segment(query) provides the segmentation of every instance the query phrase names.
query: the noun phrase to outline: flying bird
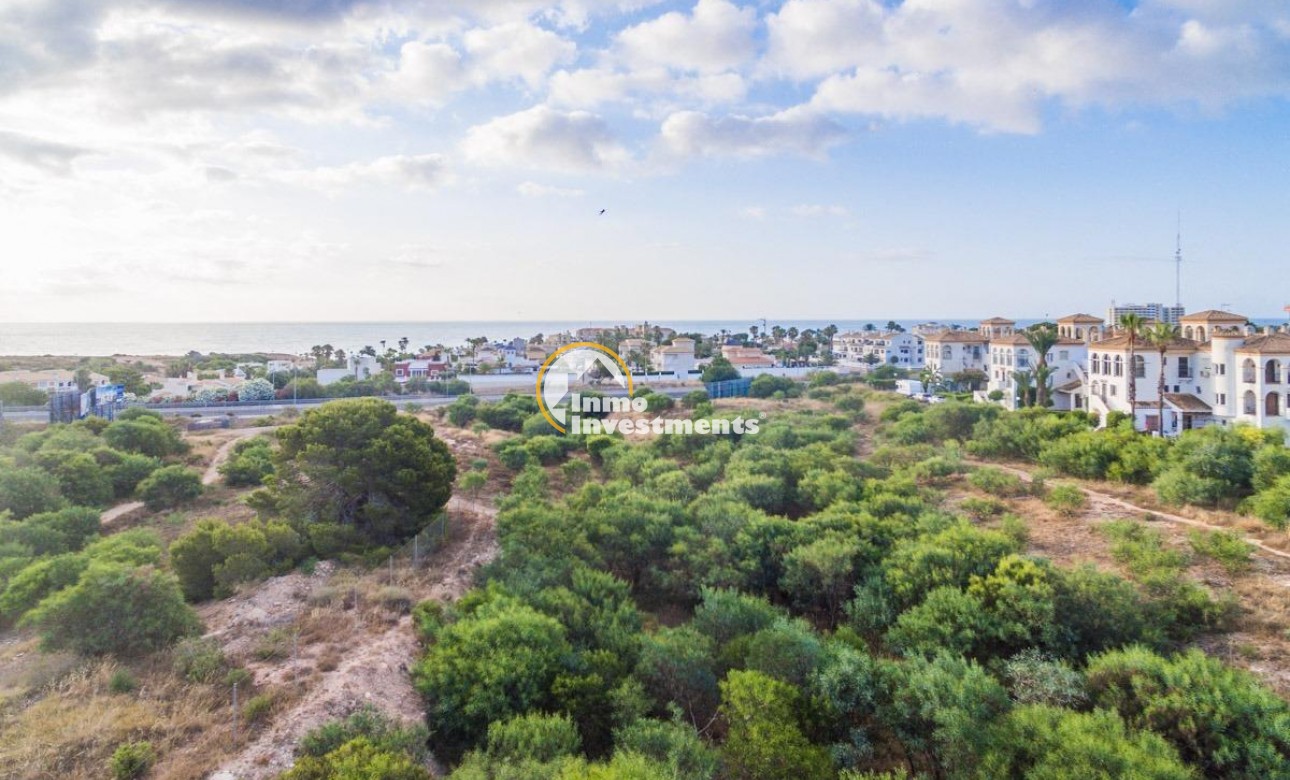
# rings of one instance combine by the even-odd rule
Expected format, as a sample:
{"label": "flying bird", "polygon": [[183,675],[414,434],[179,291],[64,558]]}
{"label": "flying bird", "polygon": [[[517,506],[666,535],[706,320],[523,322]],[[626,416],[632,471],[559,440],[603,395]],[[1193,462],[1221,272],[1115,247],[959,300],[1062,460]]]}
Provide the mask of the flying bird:
{"label": "flying bird", "polygon": [[599,213],[600,215],[604,215],[606,213],[606,209],[602,208]]}

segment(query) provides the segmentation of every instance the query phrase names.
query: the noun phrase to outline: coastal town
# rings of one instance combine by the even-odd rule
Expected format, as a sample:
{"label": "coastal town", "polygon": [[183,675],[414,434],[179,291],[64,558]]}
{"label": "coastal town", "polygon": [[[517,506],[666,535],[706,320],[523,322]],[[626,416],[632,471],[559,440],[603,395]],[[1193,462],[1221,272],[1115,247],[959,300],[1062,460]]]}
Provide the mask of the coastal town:
{"label": "coastal town", "polygon": [[1105,423],[1112,414],[1133,417],[1136,429],[1167,436],[1210,425],[1250,424],[1259,427],[1290,428],[1290,326],[1256,325],[1244,314],[1212,309],[1187,314],[1181,305],[1112,305],[1105,317],[1079,313],[1022,325],[1001,315],[982,320],[975,327],[922,323],[907,329],[892,321],[842,333],[834,324],[817,330],[751,325],[746,332],[683,333],[655,324],[600,326],[500,341],[480,336],[458,346],[428,345],[414,349],[406,338],[351,350],[320,344],[304,355],[266,354],[243,356],[189,354],[179,359],[119,361],[101,371],[90,367],[0,371],[0,386],[24,386],[39,393],[25,397],[34,406],[48,396],[96,391],[97,402],[80,404],[85,414],[104,402],[217,404],[273,400],[429,393],[450,395],[531,388],[533,374],[557,349],[588,341],[613,348],[639,380],[678,385],[703,383],[715,359],[746,379],[766,375],[802,380],[820,370],[869,376],[880,385],[932,403],[953,396],[1015,409],[1038,405],[1058,411],[1088,411]]}

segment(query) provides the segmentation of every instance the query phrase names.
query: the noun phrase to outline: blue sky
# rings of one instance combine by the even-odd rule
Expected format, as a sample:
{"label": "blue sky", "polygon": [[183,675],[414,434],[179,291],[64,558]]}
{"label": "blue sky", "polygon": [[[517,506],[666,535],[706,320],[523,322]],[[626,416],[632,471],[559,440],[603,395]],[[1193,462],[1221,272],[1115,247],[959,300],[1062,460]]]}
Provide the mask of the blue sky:
{"label": "blue sky", "polygon": [[1290,7],[1279,0],[1177,0],[1058,2],[1054,0],[793,0],[741,3],[724,0],[446,0],[388,3],[341,0],[12,0],[0,8],[0,264],[0,321],[431,320],[798,317],[840,319],[1101,313],[1111,300],[1170,300],[1175,217],[1183,219],[1184,304],[1274,317],[1287,302],[1290,236]]}

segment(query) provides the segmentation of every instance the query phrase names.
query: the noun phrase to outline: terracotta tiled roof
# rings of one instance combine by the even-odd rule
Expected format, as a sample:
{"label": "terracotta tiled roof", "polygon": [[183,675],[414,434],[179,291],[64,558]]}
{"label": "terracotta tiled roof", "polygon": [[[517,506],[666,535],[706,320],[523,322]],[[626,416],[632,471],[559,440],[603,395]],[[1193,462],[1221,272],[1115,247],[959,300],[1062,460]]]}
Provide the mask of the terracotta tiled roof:
{"label": "terracotta tiled roof", "polygon": [[1202,399],[1192,394],[1165,394],[1164,397],[1165,402],[1183,412],[1192,413],[1212,413],[1212,407]]}
{"label": "terracotta tiled roof", "polygon": [[1204,324],[1213,323],[1233,323],[1244,324],[1248,318],[1243,315],[1217,310],[1206,310],[1185,315],[1179,320],[1183,323],[1200,323]]}
{"label": "terracotta tiled roof", "polygon": [[1247,338],[1242,346],[1237,348],[1236,352],[1241,353],[1270,354],[1290,354],[1290,334],[1277,332]]}
{"label": "terracotta tiled roof", "polygon": [[1078,313],[1063,317],[1057,320],[1058,323],[1095,324],[1104,324],[1104,319],[1082,313]]}
{"label": "terracotta tiled roof", "polygon": [[948,330],[937,333],[927,335],[923,338],[926,342],[947,343],[985,343],[989,341],[989,336],[976,331]]}
{"label": "terracotta tiled roof", "polygon": [[[1118,333],[1117,335],[1094,342],[1089,347],[1093,350],[1114,351],[1127,351],[1130,342],[1129,335],[1125,333]],[[1170,343],[1169,350],[1196,351],[1200,346],[1196,341],[1184,338],[1175,338]],[[1153,351],[1157,349],[1144,338],[1139,336],[1136,341],[1136,350],[1140,352]]]}
{"label": "terracotta tiled roof", "polygon": [[1015,321],[1001,317],[994,317],[981,321],[981,324],[986,325],[1016,325]]}
{"label": "terracotta tiled roof", "polygon": [[1084,385],[1081,380],[1076,379],[1063,384],[1055,388],[1054,387],[1055,392],[1069,393],[1077,391]]}

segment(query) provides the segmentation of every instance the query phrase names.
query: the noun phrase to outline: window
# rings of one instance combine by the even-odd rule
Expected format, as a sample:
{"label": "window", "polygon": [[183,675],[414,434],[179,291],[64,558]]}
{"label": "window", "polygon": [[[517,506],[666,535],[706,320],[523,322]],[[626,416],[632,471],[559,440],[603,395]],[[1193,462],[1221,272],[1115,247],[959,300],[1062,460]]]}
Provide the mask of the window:
{"label": "window", "polygon": [[1121,356],[1117,355],[1114,357],[1113,368],[1113,375],[1118,377],[1123,375],[1123,361]]}
{"label": "window", "polygon": [[1216,375],[1221,376],[1225,376],[1226,372],[1226,363],[1219,363],[1215,365],[1215,371]]}
{"label": "window", "polygon": [[1145,378],[1145,360],[1143,355],[1135,355],[1133,358],[1133,376],[1136,378]]}
{"label": "window", "polygon": [[1246,390],[1243,396],[1243,412],[1247,415],[1255,415],[1257,412],[1257,398],[1255,394],[1252,390]]}
{"label": "window", "polygon": [[1181,355],[1178,359],[1177,375],[1179,379],[1187,379],[1191,378],[1191,370],[1189,358]]}
{"label": "window", "polygon": [[1220,405],[1226,405],[1227,402],[1225,394],[1221,393],[1217,395],[1217,403]]}
{"label": "window", "polygon": [[1251,358],[1246,358],[1242,363],[1242,379],[1243,383],[1252,384],[1256,382],[1257,370],[1255,362]]}
{"label": "window", "polygon": [[1273,359],[1268,361],[1265,366],[1265,371],[1264,382],[1268,384],[1280,384],[1280,369],[1281,365],[1278,360]]}
{"label": "window", "polygon": [[1117,386],[1113,384],[1109,386],[1110,392],[1110,396],[1114,397],[1117,396]]}
{"label": "window", "polygon": [[1091,355],[1090,362],[1090,373],[1095,375],[1100,373],[1099,370],[1098,355],[1095,353]]}
{"label": "window", "polygon": [[1058,351],[1058,361],[1069,361],[1069,351],[1065,350]]}

